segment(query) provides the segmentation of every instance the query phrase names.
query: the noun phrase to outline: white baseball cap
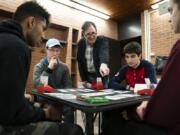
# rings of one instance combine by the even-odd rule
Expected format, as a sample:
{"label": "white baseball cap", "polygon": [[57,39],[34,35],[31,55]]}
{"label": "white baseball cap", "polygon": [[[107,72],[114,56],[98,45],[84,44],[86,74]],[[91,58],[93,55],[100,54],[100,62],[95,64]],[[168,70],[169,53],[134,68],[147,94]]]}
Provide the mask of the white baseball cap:
{"label": "white baseball cap", "polygon": [[54,39],[56,38],[53,38],[49,39],[46,43],[46,47],[50,48],[55,46],[59,46],[59,47],[63,48],[59,41],[60,40]]}

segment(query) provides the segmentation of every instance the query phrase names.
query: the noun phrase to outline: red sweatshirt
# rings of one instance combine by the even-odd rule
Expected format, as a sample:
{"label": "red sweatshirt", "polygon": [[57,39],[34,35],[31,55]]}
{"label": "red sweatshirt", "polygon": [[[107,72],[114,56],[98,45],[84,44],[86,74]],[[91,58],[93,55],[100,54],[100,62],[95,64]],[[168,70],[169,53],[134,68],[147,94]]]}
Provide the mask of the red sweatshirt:
{"label": "red sweatshirt", "polygon": [[146,122],[157,126],[164,127],[164,128],[172,130],[175,134],[180,135],[180,40],[178,40],[172,49],[169,58],[165,67],[163,71],[162,78],[152,96],[147,107],[144,118]]}

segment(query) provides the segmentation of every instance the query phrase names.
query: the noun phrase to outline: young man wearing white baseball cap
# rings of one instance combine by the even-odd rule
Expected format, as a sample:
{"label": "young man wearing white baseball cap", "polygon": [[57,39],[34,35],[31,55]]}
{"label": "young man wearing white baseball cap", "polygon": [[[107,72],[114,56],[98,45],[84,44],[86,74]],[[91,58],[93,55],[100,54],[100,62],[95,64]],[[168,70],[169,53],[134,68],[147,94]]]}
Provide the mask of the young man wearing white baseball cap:
{"label": "young man wearing white baseball cap", "polygon": [[[62,62],[59,58],[60,54],[60,51],[62,47],[59,41],[60,40],[58,40],[54,38],[50,38],[46,43],[46,57],[43,58],[39,63],[35,65],[33,76],[33,82],[35,86],[39,86],[39,85],[41,82],[40,78],[42,77],[40,76],[47,76],[48,78],[48,85],[52,86],[53,88],[58,89],[71,88],[72,86],[69,70],[66,64]],[[64,122],[71,123],[75,122],[74,121],[74,115],[72,110],[70,107],[64,106],[63,112],[64,114]]]}

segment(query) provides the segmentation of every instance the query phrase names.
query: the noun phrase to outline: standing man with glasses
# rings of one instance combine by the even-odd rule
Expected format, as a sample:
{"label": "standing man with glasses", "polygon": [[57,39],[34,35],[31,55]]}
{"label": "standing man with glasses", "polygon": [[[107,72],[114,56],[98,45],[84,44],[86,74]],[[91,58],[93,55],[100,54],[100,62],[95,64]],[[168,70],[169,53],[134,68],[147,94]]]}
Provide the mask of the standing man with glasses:
{"label": "standing man with glasses", "polygon": [[[109,59],[109,47],[108,42],[106,38],[102,36],[97,36],[97,30],[96,26],[93,22],[87,21],[82,25],[82,36],[83,36],[78,43],[78,48],[77,57],[79,70],[81,79],[84,87],[87,88],[91,88],[91,83],[94,81],[96,81],[97,77],[101,77],[103,82],[105,86],[106,89],[107,87],[108,81],[109,69],[108,65]],[[86,121],[86,133],[89,135],[93,134],[93,114],[91,113],[86,113],[86,120],[88,120],[88,124]]]}
{"label": "standing man with glasses", "polygon": [[[33,82],[36,87],[38,87],[41,83],[41,76],[47,76],[48,78],[48,85],[52,86],[54,88],[58,89],[62,89],[71,88],[72,86],[69,70],[66,64],[64,63],[59,59],[60,51],[62,47],[60,43],[57,39],[51,38],[53,39],[49,39],[46,43],[46,57],[44,58],[35,66],[33,76]],[[67,106],[64,106],[63,108],[64,122],[68,123],[72,123],[74,122],[74,118],[73,109]]]}
{"label": "standing man with glasses", "polygon": [[77,57],[79,70],[81,79],[83,83],[83,87],[84,86],[87,88],[91,88],[91,85],[92,81],[96,80],[97,77],[101,77],[105,85],[106,85],[106,83],[104,77],[108,76],[109,74],[109,69],[108,65],[109,61],[109,48],[108,41],[105,37],[101,36],[97,36],[97,30],[96,26],[93,22],[87,21],[82,25],[82,34],[83,36],[78,43],[78,48]]}

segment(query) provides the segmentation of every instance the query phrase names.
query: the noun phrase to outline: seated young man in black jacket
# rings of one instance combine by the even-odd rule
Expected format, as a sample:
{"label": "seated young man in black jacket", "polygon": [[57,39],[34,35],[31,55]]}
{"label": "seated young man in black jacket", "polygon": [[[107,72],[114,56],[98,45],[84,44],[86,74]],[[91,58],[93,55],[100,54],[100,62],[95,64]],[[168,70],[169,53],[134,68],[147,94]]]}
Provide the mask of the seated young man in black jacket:
{"label": "seated young man in black jacket", "polygon": [[14,14],[13,19],[7,20],[0,23],[0,59],[1,63],[0,70],[0,93],[0,109],[1,107],[0,116],[0,134],[17,134],[19,135],[24,134],[28,135],[33,134],[44,135],[44,134],[48,135],[73,134],[82,134],[81,128],[73,124],[60,124],[53,122],[40,122],[49,120],[52,121],[58,121],[61,117],[61,108],[50,105],[46,108],[38,108],[34,106],[24,97],[24,93],[29,70],[31,61],[31,51],[29,46],[33,46],[40,42],[44,31],[45,31],[49,23],[49,19],[50,15],[45,9],[35,2],[30,1],[24,3],[19,6]]}

